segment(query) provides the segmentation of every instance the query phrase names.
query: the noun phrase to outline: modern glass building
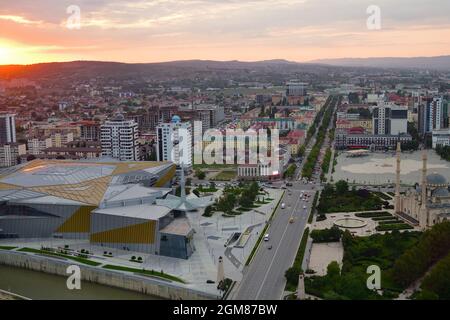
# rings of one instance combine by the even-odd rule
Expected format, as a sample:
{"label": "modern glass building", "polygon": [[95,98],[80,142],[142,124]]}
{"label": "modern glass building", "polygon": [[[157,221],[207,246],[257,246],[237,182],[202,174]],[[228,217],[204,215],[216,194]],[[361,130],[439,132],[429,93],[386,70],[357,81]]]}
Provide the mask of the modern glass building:
{"label": "modern glass building", "polygon": [[95,161],[35,160],[26,164],[17,166],[0,171],[0,238],[55,238],[88,240],[94,245],[153,254],[160,254],[187,259],[194,249],[190,244],[193,231],[184,215],[180,215],[173,207],[155,204],[169,196],[173,188],[164,188],[170,186],[176,171],[176,165],[170,162],[123,162],[111,160],[103,160]]}

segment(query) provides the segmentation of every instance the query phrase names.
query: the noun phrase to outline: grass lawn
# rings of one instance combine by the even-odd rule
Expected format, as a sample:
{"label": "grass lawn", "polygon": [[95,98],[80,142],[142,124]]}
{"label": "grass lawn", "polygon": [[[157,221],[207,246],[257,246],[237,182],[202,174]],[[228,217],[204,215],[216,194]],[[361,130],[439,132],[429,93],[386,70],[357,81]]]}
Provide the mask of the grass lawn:
{"label": "grass lawn", "polygon": [[377,212],[368,212],[356,213],[355,215],[356,217],[367,218],[376,218],[387,217],[391,218],[393,217],[389,212],[385,211],[381,211]]}
{"label": "grass lawn", "polygon": [[0,246],[0,250],[12,250],[18,247],[10,246]]}
{"label": "grass lawn", "polygon": [[338,192],[335,190],[328,190],[325,188],[322,192],[319,205],[317,206],[319,214],[325,213],[348,212],[378,210],[382,208],[383,202],[376,194],[366,190],[362,190],[342,192]]}
{"label": "grass lawn", "polygon": [[222,171],[218,173],[215,177],[212,178],[212,180],[221,181],[230,181],[236,178],[237,174],[237,172],[235,171],[228,171],[222,170]]}
{"label": "grass lawn", "polygon": [[157,277],[169,280],[182,283],[186,283],[185,281],[175,276],[168,274],[152,270],[148,270],[132,268],[128,267],[112,265],[106,265],[102,267],[109,270],[125,271],[127,272],[138,273],[150,276]]}
{"label": "grass lawn", "polygon": [[52,256],[56,256],[65,258],[88,265],[93,266],[97,266],[102,264],[88,259],[69,255],[49,251],[30,248],[25,247],[18,250],[17,251],[25,252],[34,253]]}
{"label": "grass lawn", "polygon": [[194,170],[199,169],[224,169],[235,168],[238,166],[235,164],[209,164],[211,165],[205,164],[194,164],[193,167]]}
{"label": "grass lawn", "polygon": [[413,227],[407,224],[400,221],[401,222],[397,223],[383,224],[376,227],[376,230],[379,231],[383,231],[402,230],[408,230],[413,229]]}

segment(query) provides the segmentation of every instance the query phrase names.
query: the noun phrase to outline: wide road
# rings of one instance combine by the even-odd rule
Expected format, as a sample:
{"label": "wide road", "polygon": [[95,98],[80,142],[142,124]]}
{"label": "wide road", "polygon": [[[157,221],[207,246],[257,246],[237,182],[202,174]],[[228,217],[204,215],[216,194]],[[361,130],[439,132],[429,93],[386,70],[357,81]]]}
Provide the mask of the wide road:
{"label": "wide road", "polygon": [[[282,209],[280,205],[269,228],[269,241],[261,243],[250,265],[244,269],[244,275],[243,279],[240,283],[235,299],[250,300],[263,300],[282,299],[283,294],[286,281],[284,275],[286,270],[292,265],[300,243],[308,218],[315,191],[311,189],[313,185],[304,185],[296,182],[293,187],[285,192],[281,202],[285,202],[285,209]],[[301,190],[305,190],[304,194],[310,195],[307,202],[300,199]],[[288,222],[293,217],[294,223]]]}
{"label": "wide road", "polygon": [[[279,206],[268,229],[269,237],[269,241],[261,243],[249,266],[245,267],[243,271],[243,278],[235,290],[235,294],[233,294],[233,299],[250,300],[275,300],[282,299],[286,281],[285,276],[285,271],[292,266],[294,260],[298,250],[310,212],[315,192],[320,188],[320,183],[306,184],[300,181],[292,181],[293,186],[288,188],[282,198],[281,203],[285,202],[285,210]],[[317,129],[315,135],[311,138],[303,159],[307,159],[310,149],[316,141]],[[332,104],[332,109],[336,110],[338,101],[337,97],[330,97],[328,102]],[[307,201],[303,201],[300,196],[301,193],[310,195]],[[306,161],[304,160],[298,169],[299,177],[303,166]],[[320,172],[318,173],[314,180],[319,181]],[[294,218],[294,222],[290,223],[290,218]],[[316,128],[320,128],[320,123]]]}

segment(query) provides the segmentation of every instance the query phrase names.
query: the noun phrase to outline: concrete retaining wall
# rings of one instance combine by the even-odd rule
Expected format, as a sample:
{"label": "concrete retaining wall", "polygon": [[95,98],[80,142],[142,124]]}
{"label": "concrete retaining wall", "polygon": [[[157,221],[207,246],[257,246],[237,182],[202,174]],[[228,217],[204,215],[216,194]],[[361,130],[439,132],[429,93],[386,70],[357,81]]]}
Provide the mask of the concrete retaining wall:
{"label": "concrete retaining wall", "polygon": [[215,295],[206,293],[175,285],[169,282],[138,275],[127,274],[119,272],[78,264],[76,262],[60,260],[51,258],[11,251],[0,251],[0,264],[28,269],[66,277],[70,276],[66,272],[68,266],[76,264],[80,266],[82,280],[100,284],[134,291],[167,299],[181,300],[202,300],[219,299]]}

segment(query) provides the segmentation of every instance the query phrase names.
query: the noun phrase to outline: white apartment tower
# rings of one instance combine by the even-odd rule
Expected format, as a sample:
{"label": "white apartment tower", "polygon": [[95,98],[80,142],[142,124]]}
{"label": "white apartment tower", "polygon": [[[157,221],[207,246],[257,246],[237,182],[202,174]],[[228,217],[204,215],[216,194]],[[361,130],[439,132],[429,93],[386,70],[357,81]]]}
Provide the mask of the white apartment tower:
{"label": "white apartment tower", "polygon": [[157,128],[157,161],[170,161],[179,166],[183,165],[186,171],[192,169],[192,128],[191,123],[188,122],[182,123],[180,117],[175,115],[170,123],[161,123]]}
{"label": "white apartment tower", "polygon": [[101,139],[102,156],[110,157],[118,159],[121,161],[136,161],[140,160],[138,141],[138,124],[133,120],[125,120],[122,114],[118,114],[112,119],[105,122],[101,127]]}

